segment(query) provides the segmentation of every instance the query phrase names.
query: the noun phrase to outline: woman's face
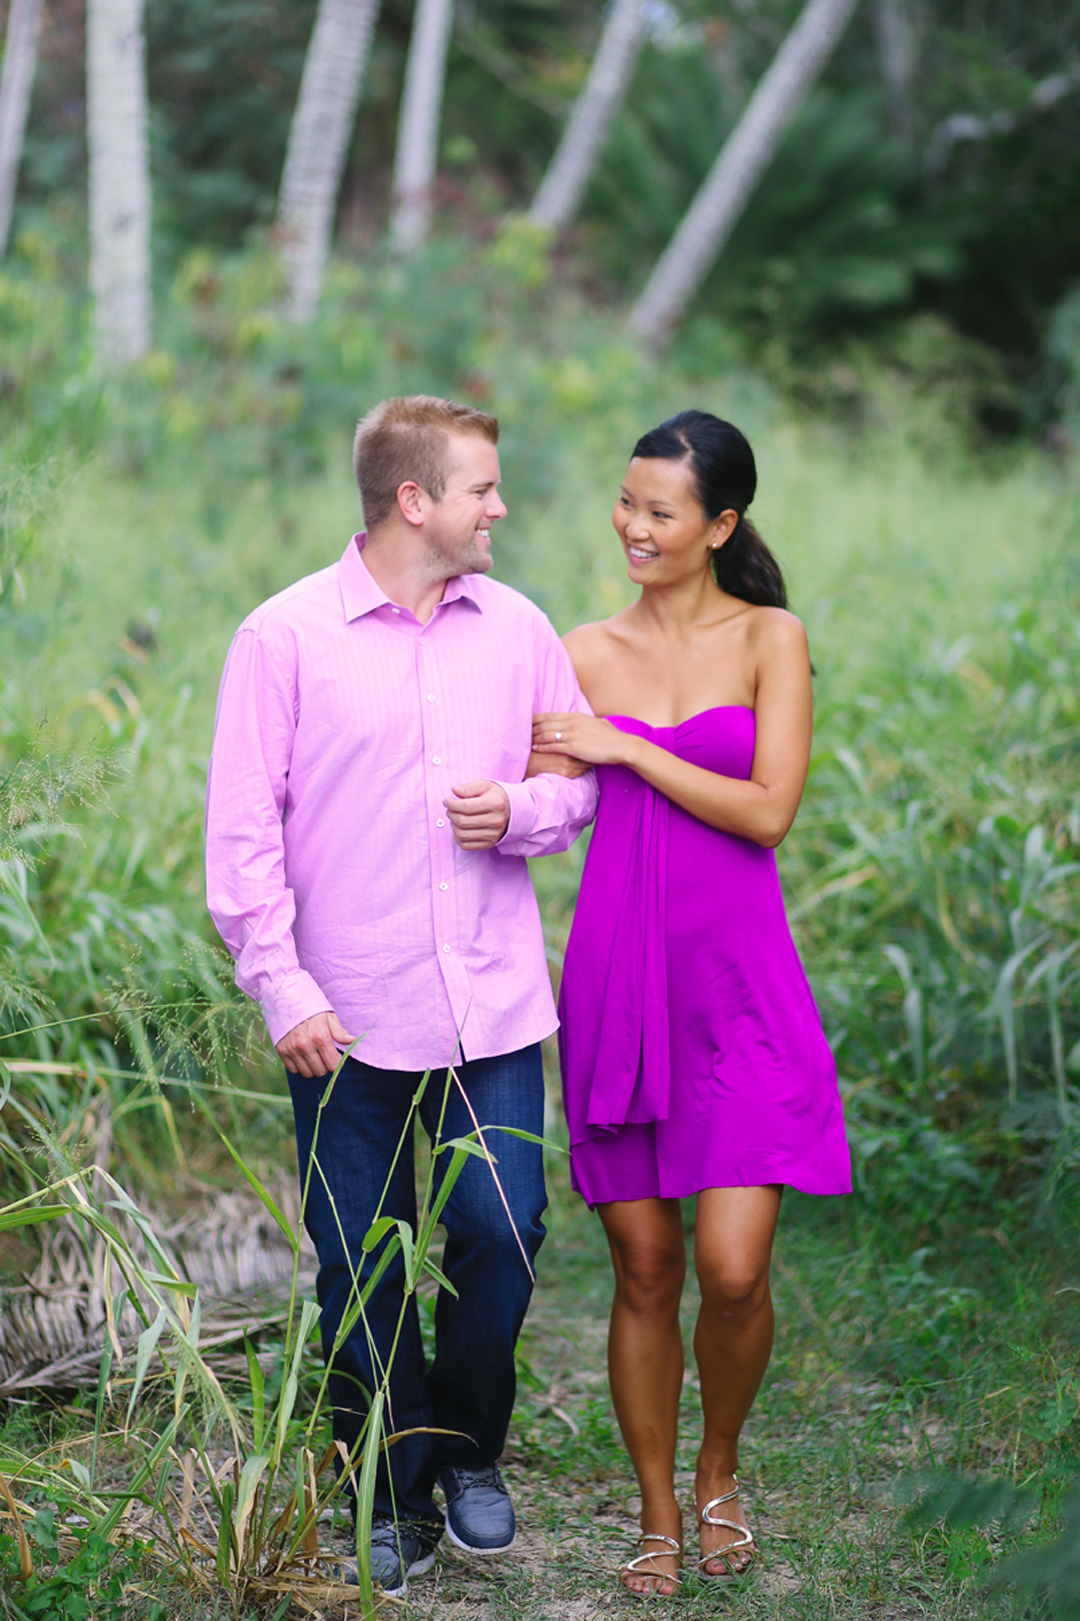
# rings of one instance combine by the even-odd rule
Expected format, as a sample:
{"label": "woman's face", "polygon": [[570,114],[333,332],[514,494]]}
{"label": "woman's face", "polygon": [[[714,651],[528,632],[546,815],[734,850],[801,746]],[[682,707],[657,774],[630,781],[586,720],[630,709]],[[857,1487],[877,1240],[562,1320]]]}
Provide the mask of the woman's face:
{"label": "woman's face", "polygon": [[711,550],[729,537],[739,518],[733,510],[722,512],[717,519],[709,521],[694,494],[691,468],[688,460],[632,458],[613,511],[613,523],[626,553],[629,577],[638,584],[669,584],[708,569]]}

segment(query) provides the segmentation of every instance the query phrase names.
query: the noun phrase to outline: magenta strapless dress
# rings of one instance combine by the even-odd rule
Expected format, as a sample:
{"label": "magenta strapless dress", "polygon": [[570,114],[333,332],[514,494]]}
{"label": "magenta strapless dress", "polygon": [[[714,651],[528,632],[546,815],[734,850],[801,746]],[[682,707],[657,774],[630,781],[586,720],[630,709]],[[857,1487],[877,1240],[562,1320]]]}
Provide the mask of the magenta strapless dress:
{"label": "magenta strapless dress", "polygon": [[[708,826],[668,800],[627,767],[601,765],[599,807],[565,959],[560,999],[560,1050],[574,1185],[590,1205],[616,1200],[684,1197],[707,1188],[786,1184],[809,1194],[841,1194],[851,1189],[850,1162],[834,1063],[807,979],[789,931],[773,850]],[[654,728],[632,718],[610,717],[621,730],[643,736],[694,765],[734,778],[749,779],[755,746],[755,713],[739,705],[707,710],[674,728]]]}

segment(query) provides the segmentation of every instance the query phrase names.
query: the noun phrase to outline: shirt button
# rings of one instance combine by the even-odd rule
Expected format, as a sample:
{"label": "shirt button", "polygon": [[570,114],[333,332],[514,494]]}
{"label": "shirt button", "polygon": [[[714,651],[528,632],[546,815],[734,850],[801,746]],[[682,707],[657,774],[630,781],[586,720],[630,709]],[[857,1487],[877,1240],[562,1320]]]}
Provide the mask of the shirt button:
{"label": "shirt button", "polygon": [[433,759],[432,763],[437,766],[441,765],[441,757],[435,755]]}
{"label": "shirt button", "polygon": [[443,881],[439,885],[440,891],[445,891],[449,888],[447,882]]}
{"label": "shirt button", "polygon": [[443,949],[444,953],[450,953],[452,947],[448,944],[444,944]]}
{"label": "shirt button", "polygon": [[445,820],[441,817],[436,819],[436,826],[440,828],[445,827]]}
{"label": "shirt button", "polygon": [[435,702],[435,693],[428,693],[428,701]]}
{"label": "shirt button", "polygon": [[425,645],[425,638],[422,634],[419,638],[420,645]]}
{"label": "shirt button", "polygon": [[399,614],[401,610],[398,606],[393,606],[391,611],[395,614]]}

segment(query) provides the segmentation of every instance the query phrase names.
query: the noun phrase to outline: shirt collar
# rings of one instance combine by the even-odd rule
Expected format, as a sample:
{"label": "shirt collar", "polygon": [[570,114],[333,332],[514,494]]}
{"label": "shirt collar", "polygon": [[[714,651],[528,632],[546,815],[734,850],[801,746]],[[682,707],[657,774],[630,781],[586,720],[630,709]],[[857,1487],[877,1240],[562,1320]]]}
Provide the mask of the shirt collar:
{"label": "shirt collar", "polygon": [[[362,554],[366,539],[366,532],[361,532],[351,537],[341,560],[339,577],[346,622],[350,622],[384,606],[393,606],[364,563]],[[461,575],[447,581],[441,604],[462,600],[481,612],[483,608],[476,589],[476,578],[470,575]]]}

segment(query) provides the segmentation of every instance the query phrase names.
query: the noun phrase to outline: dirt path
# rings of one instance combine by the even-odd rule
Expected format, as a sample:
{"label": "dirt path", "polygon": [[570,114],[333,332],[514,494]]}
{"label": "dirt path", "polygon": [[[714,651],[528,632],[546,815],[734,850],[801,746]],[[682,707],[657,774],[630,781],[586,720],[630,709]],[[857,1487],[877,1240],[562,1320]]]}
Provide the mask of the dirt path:
{"label": "dirt path", "polygon": [[[753,1577],[735,1584],[687,1575],[672,1607],[680,1614],[706,1615],[729,1609],[750,1617],[903,1621],[929,1615],[954,1621],[977,1613],[964,1582],[942,1582],[942,1559],[931,1538],[913,1539],[894,1503],[894,1483],[900,1467],[924,1447],[927,1415],[913,1410],[909,1394],[852,1368],[850,1311],[839,1333],[830,1322],[830,1290],[849,1259],[798,1232],[798,1212],[780,1240],[775,1278],[779,1333],[770,1375],[745,1433],[742,1460],[748,1509],[763,1554]],[[413,1584],[406,1608],[410,1615],[468,1621],[571,1621],[641,1612],[641,1601],[621,1591],[615,1575],[637,1532],[634,1480],[610,1409],[605,1372],[606,1315],[611,1294],[607,1254],[599,1224],[575,1199],[560,1196],[552,1215],[534,1302],[522,1340],[519,1399],[504,1461],[521,1526],[515,1551],[499,1558],[469,1558],[443,1542],[433,1575]],[[693,1461],[699,1423],[696,1377],[688,1354],[680,1430],[678,1483],[684,1503],[692,1505]],[[683,1315],[688,1344],[696,1310],[696,1290],[688,1283]],[[689,1555],[694,1549],[692,1508],[684,1518]]]}

